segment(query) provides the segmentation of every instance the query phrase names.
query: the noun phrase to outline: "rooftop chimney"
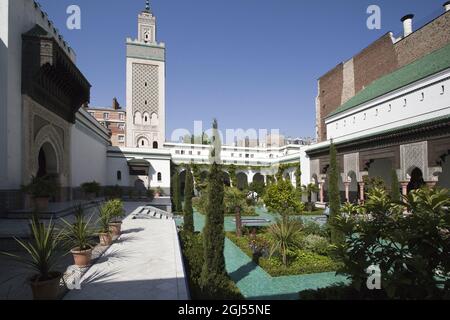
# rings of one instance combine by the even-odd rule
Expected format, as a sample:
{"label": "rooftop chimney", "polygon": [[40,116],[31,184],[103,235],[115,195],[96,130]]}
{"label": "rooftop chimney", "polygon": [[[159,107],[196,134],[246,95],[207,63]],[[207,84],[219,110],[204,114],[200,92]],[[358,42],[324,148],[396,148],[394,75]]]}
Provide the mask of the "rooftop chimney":
{"label": "rooftop chimney", "polygon": [[412,21],[414,17],[414,15],[413,14],[409,14],[405,16],[400,20],[403,22],[404,33],[404,37],[406,37],[410,35],[413,31]]}
{"label": "rooftop chimney", "polygon": [[443,5],[445,9],[445,12],[449,12],[450,10],[450,1],[446,1],[448,2],[444,3],[444,5]]}
{"label": "rooftop chimney", "polygon": [[120,106],[116,98],[114,98],[113,101],[112,106],[114,110],[119,110],[120,108]]}

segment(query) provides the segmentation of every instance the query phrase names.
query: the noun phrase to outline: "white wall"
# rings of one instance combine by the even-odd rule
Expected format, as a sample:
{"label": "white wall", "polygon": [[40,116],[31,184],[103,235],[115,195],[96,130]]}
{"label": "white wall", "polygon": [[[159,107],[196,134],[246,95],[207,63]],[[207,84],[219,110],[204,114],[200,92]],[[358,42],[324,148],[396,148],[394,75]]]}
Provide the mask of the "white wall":
{"label": "white wall", "polygon": [[311,178],[310,167],[310,159],[307,155],[305,151],[307,148],[305,147],[301,149],[300,156],[301,172],[302,170],[301,183],[303,185],[307,185],[311,183],[310,176]]}
{"label": "white wall", "polygon": [[[149,182],[151,188],[155,188],[160,187],[166,189],[170,189],[170,154],[167,150],[157,149],[159,150],[148,149],[148,150],[133,148],[124,148],[112,147],[108,149],[107,164],[107,185],[111,186],[118,185],[124,187],[134,187],[135,182],[138,177],[129,175],[128,161],[134,159],[144,159],[150,163],[149,175],[145,179],[141,179]],[[162,181],[158,183],[157,176],[160,171],[162,177]],[[122,177],[121,181],[117,180],[117,172],[120,171]]]}
{"label": "white wall", "polygon": [[95,132],[95,127],[91,125],[88,127],[78,119],[76,124],[71,129],[71,187],[78,187],[85,182],[97,181],[103,186],[107,184],[107,152],[108,142]]}
{"label": "white wall", "polygon": [[[387,130],[450,114],[450,106],[450,70],[445,71],[432,76],[379,98],[373,100],[355,108],[331,117],[327,121],[327,131],[328,139],[335,139],[336,142],[379,132]],[[441,87],[444,86],[444,93]]]}

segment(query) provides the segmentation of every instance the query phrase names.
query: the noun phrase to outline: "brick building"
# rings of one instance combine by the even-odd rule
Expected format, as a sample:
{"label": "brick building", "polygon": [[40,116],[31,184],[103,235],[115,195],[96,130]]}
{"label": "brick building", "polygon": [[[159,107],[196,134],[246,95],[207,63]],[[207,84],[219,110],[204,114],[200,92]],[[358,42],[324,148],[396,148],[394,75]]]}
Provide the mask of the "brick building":
{"label": "brick building", "polygon": [[316,101],[316,133],[318,142],[325,141],[327,137],[325,119],[339,107],[355,96],[374,81],[403,67],[447,45],[450,41],[450,2],[446,2],[444,6],[445,10],[442,14],[412,33],[413,15],[407,15],[401,19],[404,26],[403,36],[396,38],[392,32],[386,34],[348,60],[339,64],[324,75],[318,79],[318,95]]}
{"label": "brick building", "polygon": [[87,110],[91,116],[92,116],[101,124],[110,131],[111,137],[111,142],[113,146],[121,147],[125,147],[126,135],[126,111],[121,108],[116,98],[113,98],[112,108],[106,108],[88,107]]}

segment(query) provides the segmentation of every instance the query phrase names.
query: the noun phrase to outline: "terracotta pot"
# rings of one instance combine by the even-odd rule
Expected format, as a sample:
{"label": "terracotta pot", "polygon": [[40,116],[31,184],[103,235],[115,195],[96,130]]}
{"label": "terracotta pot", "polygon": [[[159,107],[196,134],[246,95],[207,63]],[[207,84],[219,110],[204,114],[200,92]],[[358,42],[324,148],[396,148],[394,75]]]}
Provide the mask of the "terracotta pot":
{"label": "terracotta pot", "polygon": [[110,246],[112,243],[112,237],[110,233],[101,233],[99,234],[100,244],[102,246]]}
{"label": "terracotta pot", "polygon": [[121,230],[122,222],[118,221],[119,222],[112,222],[109,224],[109,228],[110,232],[113,236],[120,236],[121,234]]}
{"label": "terracotta pot", "polygon": [[58,298],[59,288],[60,281],[62,277],[62,273],[56,272],[51,274],[52,279],[44,281],[37,281],[33,279],[28,280],[32,290],[34,300],[55,300]]}
{"label": "terracotta pot", "polygon": [[49,197],[36,197],[38,198],[34,198],[34,206],[36,210],[40,212],[47,211],[49,206]]}
{"label": "terracotta pot", "polygon": [[83,250],[79,250],[79,248],[74,248],[76,249],[71,250],[71,252],[74,258],[75,265],[79,267],[86,267],[90,265],[91,264],[92,254],[93,249]]}

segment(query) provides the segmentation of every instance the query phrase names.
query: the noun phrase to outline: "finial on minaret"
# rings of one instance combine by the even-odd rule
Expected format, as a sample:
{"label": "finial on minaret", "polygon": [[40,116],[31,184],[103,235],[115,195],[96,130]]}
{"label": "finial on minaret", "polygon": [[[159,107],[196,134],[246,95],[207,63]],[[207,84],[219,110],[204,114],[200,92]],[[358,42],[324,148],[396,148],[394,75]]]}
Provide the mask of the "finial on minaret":
{"label": "finial on minaret", "polygon": [[148,0],[146,0],[146,5],[145,9],[148,13],[150,10],[150,1]]}

